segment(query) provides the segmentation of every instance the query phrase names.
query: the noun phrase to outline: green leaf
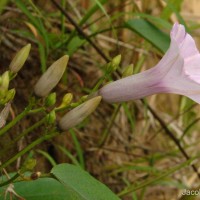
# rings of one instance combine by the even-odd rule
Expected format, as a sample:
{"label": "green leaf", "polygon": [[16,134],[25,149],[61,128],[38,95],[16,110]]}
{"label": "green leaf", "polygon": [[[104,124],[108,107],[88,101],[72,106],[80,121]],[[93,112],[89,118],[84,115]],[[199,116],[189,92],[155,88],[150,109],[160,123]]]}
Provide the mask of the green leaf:
{"label": "green leaf", "polygon": [[[41,19],[40,18],[35,16],[30,12],[28,8],[27,8],[29,4],[27,5],[21,0],[16,0],[15,2],[18,7],[28,18],[31,24],[34,25],[34,26],[40,34],[44,40],[45,42],[45,47],[39,40],[38,43],[40,55],[40,57],[42,68],[42,72],[46,71],[46,61],[47,55],[49,51],[50,40],[49,40],[47,31],[46,30]],[[28,1],[25,3],[29,3]]]}
{"label": "green leaf", "polygon": [[149,14],[143,13],[135,13],[135,16],[137,16],[141,18],[145,19],[157,26],[160,27],[165,28],[170,30],[171,28],[171,24],[166,20],[159,17],[154,16]]}
{"label": "green leaf", "polygon": [[54,167],[51,172],[65,187],[66,190],[73,194],[73,198],[71,199],[84,200],[119,200],[119,198],[108,188],[97,180],[95,179],[88,173],[79,167],[69,164],[61,164]]}
{"label": "green leaf", "polygon": [[169,20],[169,19],[171,16],[171,14],[175,13],[177,18],[178,18],[178,21],[185,26],[187,32],[188,32],[188,28],[183,18],[180,13],[181,7],[181,3],[182,5],[183,0],[168,0],[167,3],[167,4],[165,8],[161,14],[161,18],[166,19],[164,20]]}
{"label": "green leaf", "polygon": [[57,145],[56,147],[63,152],[63,154],[67,156],[72,162],[73,164],[78,166],[81,167],[80,164],[74,155],[71,154],[70,151],[69,151],[65,148],[63,146]]}
{"label": "green leaf", "polygon": [[81,38],[77,36],[76,36],[74,37],[73,38],[69,43],[67,47],[68,47],[68,52],[67,52],[69,56],[73,55],[73,53],[77,51],[86,41],[86,40]]}
{"label": "green leaf", "polygon": [[[94,6],[89,9],[85,15],[81,20],[79,24],[79,26],[81,26],[95,13],[96,13],[99,8],[99,6],[97,2]],[[99,0],[98,2],[102,5],[108,2],[106,1],[108,0]]]}
{"label": "green leaf", "polygon": [[166,52],[168,48],[170,43],[170,39],[168,35],[167,34],[163,32],[151,23],[144,19],[131,19],[125,23],[125,26],[138,34],[142,37],[147,40],[159,50],[163,53],[165,53]]}
{"label": "green leaf", "polygon": [[[64,188],[66,187],[56,180],[52,178],[43,178],[33,181],[26,181],[14,183],[14,189],[17,194],[21,196],[25,199],[30,200],[74,200],[71,193]],[[4,188],[0,188],[0,200],[5,200],[4,198],[4,194],[6,187],[2,187]],[[6,200],[10,199],[9,198],[9,195],[8,193]],[[17,200],[19,198],[14,197],[13,200]]]}
{"label": "green leaf", "polygon": [[175,10],[180,11],[182,2],[184,1],[182,0],[168,0],[167,3],[166,7],[164,8],[161,14],[161,18],[168,20],[173,12],[172,8],[172,6]]}
{"label": "green leaf", "polygon": [[2,11],[8,2],[8,0],[1,0],[0,3],[0,15]]}
{"label": "green leaf", "polygon": [[69,131],[72,137],[75,147],[77,154],[77,155],[79,159],[80,164],[83,169],[85,168],[84,155],[84,153],[81,147],[81,145],[77,137],[76,136],[76,135],[73,129],[69,130]]}
{"label": "green leaf", "polygon": [[56,162],[52,156],[48,153],[42,150],[39,149],[35,151],[40,154],[46,158],[50,163],[52,166],[56,166]]}

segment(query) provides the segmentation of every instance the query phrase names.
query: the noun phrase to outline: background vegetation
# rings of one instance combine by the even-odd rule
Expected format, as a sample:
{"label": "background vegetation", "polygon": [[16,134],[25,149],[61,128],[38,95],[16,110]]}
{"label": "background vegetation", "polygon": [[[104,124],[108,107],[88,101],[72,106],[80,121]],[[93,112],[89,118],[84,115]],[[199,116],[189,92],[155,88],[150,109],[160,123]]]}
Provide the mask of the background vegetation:
{"label": "background vegetation", "polygon": [[[22,47],[28,43],[33,45],[27,62],[16,78],[12,83],[17,91],[8,121],[14,119],[16,115],[23,111],[34,85],[43,72],[56,60],[65,54],[70,56],[67,70],[56,89],[58,106],[61,102],[63,95],[68,92],[73,93],[75,102],[85,95],[90,94],[98,82],[100,87],[112,80],[119,79],[127,65],[134,63],[133,73],[138,73],[154,66],[161,58],[169,46],[169,32],[173,23],[177,21],[185,25],[186,29],[195,39],[199,48],[200,4],[199,0],[127,0],[123,1],[95,0],[88,1],[84,0],[16,0],[7,1],[0,1],[0,46],[1,72],[5,71],[15,53]],[[162,94],[148,97],[142,101],[140,100],[119,104],[108,104],[102,101],[95,113],[75,128],[71,129],[65,133],[43,143],[27,153],[6,168],[8,172],[18,169],[27,158],[36,158],[37,164],[34,171],[49,172],[56,164],[66,162],[80,166],[106,185],[115,193],[125,200],[134,199],[144,200],[167,199],[181,199],[181,193],[185,188],[196,189],[200,187],[200,175],[197,171],[200,166],[198,158],[191,167],[191,161],[198,155],[200,148],[199,127],[199,106],[189,99],[176,95]],[[27,116],[0,140],[0,149],[4,149],[6,145],[32,124],[38,121],[40,116],[34,117]],[[45,128],[39,127],[20,140],[5,153],[1,154],[1,162],[4,162],[14,154],[22,149],[33,140],[40,137]],[[122,54],[122,62],[117,71],[110,75],[105,76],[105,64],[118,54]]]}

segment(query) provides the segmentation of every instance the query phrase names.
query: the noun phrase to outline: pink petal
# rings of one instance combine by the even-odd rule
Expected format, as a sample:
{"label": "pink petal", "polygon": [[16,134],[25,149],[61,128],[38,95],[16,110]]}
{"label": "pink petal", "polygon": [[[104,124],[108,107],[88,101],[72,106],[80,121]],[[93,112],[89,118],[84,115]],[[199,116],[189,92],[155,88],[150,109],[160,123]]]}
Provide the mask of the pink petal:
{"label": "pink petal", "polygon": [[171,39],[173,39],[178,43],[180,43],[184,40],[186,32],[185,31],[185,27],[182,25],[177,24],[179,23],[175,23],[171,31],[171,35],[170,33]]}
{"label": "pink petal", "polygon": [[182,43],[180,43],[180,54],[184,59],[194,55],[197,54],[199,54],[199,52],[196,47],[194,39],[188,34],[186,34],[186,36]]}

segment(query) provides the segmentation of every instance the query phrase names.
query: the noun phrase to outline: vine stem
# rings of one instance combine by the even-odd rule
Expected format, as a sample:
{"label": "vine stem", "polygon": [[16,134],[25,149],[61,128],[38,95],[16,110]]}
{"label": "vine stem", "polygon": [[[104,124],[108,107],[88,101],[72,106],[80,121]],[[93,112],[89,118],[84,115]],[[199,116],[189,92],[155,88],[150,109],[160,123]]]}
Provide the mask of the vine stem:
{"label": "vine stem", "polygon": [[23,155],[34,147],[46,140],[48,140],[59,134],[59,132],[54,130],[55,131],[50,132],[50,133],[43,136],[37,139],[30,144],[20,151],[15,155],[9,159],[1,165],[0,166],[0,170],[1,170],[6,167],[10,164],[14,162],[14,161],[18,159],[18,157],[22,156]]}
{"label": "vine stem", "polygon": [[27,135],[27,134],[40,126],[46,121],[46,117],[43,118],[39,121],[30,127],[25,130],[13,139],[4,149],[0,151],[0,156],[2,156],[6,151],[12,147],[12,145],[13,145],[23,137]]}
{"label": "vine stem", "polygon": [[0,136],[2,136],[4,134],[10,129],[18,122],[28,114],[32,107],[32,104],[29,104],[24,110],[23,112],[22,112],[17,116],[9,123],[3,127],[0,131]]}
{"label": "vine stem", "polygon": [[13,183],[13,181],[17,179],[20,175],[19,173],[16,173],[13,177],[6,181],[2,183],[0,183],[0,187],[2,187],[11,183]]}

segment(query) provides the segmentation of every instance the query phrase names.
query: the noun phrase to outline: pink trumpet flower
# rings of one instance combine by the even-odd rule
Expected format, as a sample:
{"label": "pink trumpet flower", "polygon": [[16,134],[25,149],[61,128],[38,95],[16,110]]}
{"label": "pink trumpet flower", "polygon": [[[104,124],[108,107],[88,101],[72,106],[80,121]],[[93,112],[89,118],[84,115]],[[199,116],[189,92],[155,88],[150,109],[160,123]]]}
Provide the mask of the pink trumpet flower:
{"label": "pink trumpet flower", "polygon": [[156,66],[150,69],[140,73],[118,80],[106,85],[98,91],[99,93],[105,101],[112,103],[116,102],[120,102],[144,98],[144,97],[155,94],[160,93],[173,93],[183,95],[188,97],[200,104],[200,54],[196,47],[195,42],[191,36],[185,30],[184,26],[175,22],[170,34],[171,40],[170,46],[167,52]]}

